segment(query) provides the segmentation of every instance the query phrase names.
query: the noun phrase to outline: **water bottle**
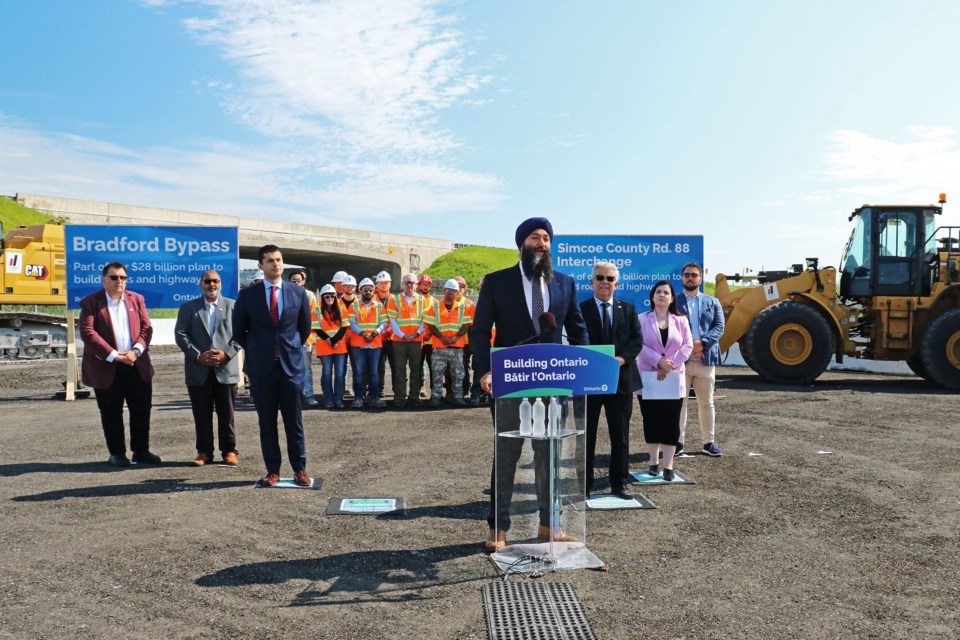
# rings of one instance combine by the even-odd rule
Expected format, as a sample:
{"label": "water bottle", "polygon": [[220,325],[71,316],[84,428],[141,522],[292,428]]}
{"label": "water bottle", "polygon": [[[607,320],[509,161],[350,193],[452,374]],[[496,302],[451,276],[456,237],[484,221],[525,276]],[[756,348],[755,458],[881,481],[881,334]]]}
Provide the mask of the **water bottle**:
{"label": "water bottle", "polygon": [[551,397],[548,412],[548,432],[550,436],[555,437],[559,435],[560,429],[560,420],[561,408],[556,397]]}
{"label": "water bottle", "polygon": [[528,436],[532,435],[532,423],[531,418],[532,410],[532,406],[527,398],[523,398],[519,408],[520,426],[520,432],[521,436]]}
{"label": "water bottle", "polygon": [[533,436],[537,437],[541,437],[545,435],[545,418],[546,408],[540,397],[538,397],[533,406]]}

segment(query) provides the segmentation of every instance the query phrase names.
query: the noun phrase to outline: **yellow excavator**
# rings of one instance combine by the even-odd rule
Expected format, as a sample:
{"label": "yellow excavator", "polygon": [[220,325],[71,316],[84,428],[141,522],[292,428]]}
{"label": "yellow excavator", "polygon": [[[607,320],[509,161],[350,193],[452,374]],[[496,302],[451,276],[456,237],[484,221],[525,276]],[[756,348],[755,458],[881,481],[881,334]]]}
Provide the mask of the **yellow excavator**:
{"label": "yellow excavator", "polygon": [[[0,305],[49,305],[66,306],[65,269],[65,237],[63,225],[55,224],[40,224],[13,229],[4,237],[0,225],[0,257],[3,263],[0,273]],[[64,316],[43,313],[19,311],[7,311],[0,308],[0,360],[30,360],[67,357],[67,332]]]}
{"label": "yellow excavator", "polygon": [[[726,324],[719,346],[722,353],[738,342],[744,361],[765,380],[778,384],[808,385],[825,370],[834,356],[839,363],[846,356],[888,361],[905,361],[915,374],[942,387],[960,391],[960,227],[936,227],[936,221],[947,198],[941,193],[938,205],[864,205],[853,211],[848,220],[857,221],[842,257],[839,274],[835,267],[820,268],[818,258],[808,258],[805,265],[795,264],[790,271],[769,271],[750,276],[717,274],[715,294],[723,306]],[[729,283],[753,279],[759,285],[732,290]]]}

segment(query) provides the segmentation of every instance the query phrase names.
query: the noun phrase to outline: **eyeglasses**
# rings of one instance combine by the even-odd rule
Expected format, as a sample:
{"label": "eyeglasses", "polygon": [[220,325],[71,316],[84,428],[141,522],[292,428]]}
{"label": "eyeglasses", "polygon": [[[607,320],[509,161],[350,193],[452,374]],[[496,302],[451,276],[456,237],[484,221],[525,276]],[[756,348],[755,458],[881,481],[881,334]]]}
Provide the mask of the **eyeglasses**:
{"label": "eyeglasses", "polygon": [[406,285],[414,285],[417,283],[414,281],[405,281],[401,284]]}
{"label": "eyeglasses", "polygon": [[691,272],[686,272],[681,275],[685,278],[695,278],[700,276],[700,274],[699,273]]}
{"label": "eyeglasses", "polygon": [[297,279],[290,279],[290,282],[296,284],[303,282],[303,280],[299,278],[295,278]]}
{"label": "eyeglasses", "polygon": [[211,284],[219,284],[221,280],[217,279],[205,279],[204,278],[203,283],[208,285]]}
{"label": "eyeglasses", "polygon": [[598,274],[594,276],[595,280],[599,282],[607,281],[612,283],[616,281],[617,278],[614,276],[604,275]]}
{"label": "eyeglasses", "polygon": [[106,277],[113,281],[126,281],[128,277],[125,275],[118,275],[113,274],[106,276]]}
{"label": "eyeglasses", "polygon": [[360,289],[361,293],[371,293],[373,292],[373,288],[367,287],[365,287]]}
{"label": "eyeglasses", "polygon": [[324,294],[323,293],[322,298],[335,298],[337,297],[336,294]]}

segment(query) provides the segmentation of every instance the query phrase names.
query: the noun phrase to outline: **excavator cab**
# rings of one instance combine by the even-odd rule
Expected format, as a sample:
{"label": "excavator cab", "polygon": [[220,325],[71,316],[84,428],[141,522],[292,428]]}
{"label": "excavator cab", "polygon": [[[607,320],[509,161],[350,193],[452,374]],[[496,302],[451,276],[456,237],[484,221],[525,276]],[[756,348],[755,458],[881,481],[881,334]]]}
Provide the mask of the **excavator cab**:
{"label": "excavator cab", "polygon": [[877,206],[865,205],[851,213],[850,220],[857,219],[841,261],[840,296],[845,299],[859,299],[880,296],[925,296],[930,294],[930,258],[926,250],[936,231],[935,216],[942,212],[942,208],[937,206]]}

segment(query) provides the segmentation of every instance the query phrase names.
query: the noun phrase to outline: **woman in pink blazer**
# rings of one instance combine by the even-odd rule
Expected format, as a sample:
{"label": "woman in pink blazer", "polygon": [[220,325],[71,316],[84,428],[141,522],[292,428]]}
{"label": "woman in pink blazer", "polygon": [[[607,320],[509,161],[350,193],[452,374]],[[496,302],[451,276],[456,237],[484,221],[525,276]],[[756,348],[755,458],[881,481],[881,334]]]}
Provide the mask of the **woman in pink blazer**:
{"label": "woman in pink blazer", "polygon": [[650,295],[652,311],[639,315],[643,338],[643,347],[637,358],[639,372],[657,372],[657,380],[664,380],[668,374],[679,376],[680,393],[676,399],[664,399],[650,400],[642,397],[643,389],[637,390],[643,423],[644,434],[650,456],[649,475],[658,476],[660,469],[658,463],[661,447],[663,451],[663,480],[670,481],[674,480],[673,462],[676,445],[679,439],[679,422],[683,399],[686,393],[684,364],[693,349],[693,342],[687,318],[677,311],[675,293],[670,281],[662,280],[654,285]]}

